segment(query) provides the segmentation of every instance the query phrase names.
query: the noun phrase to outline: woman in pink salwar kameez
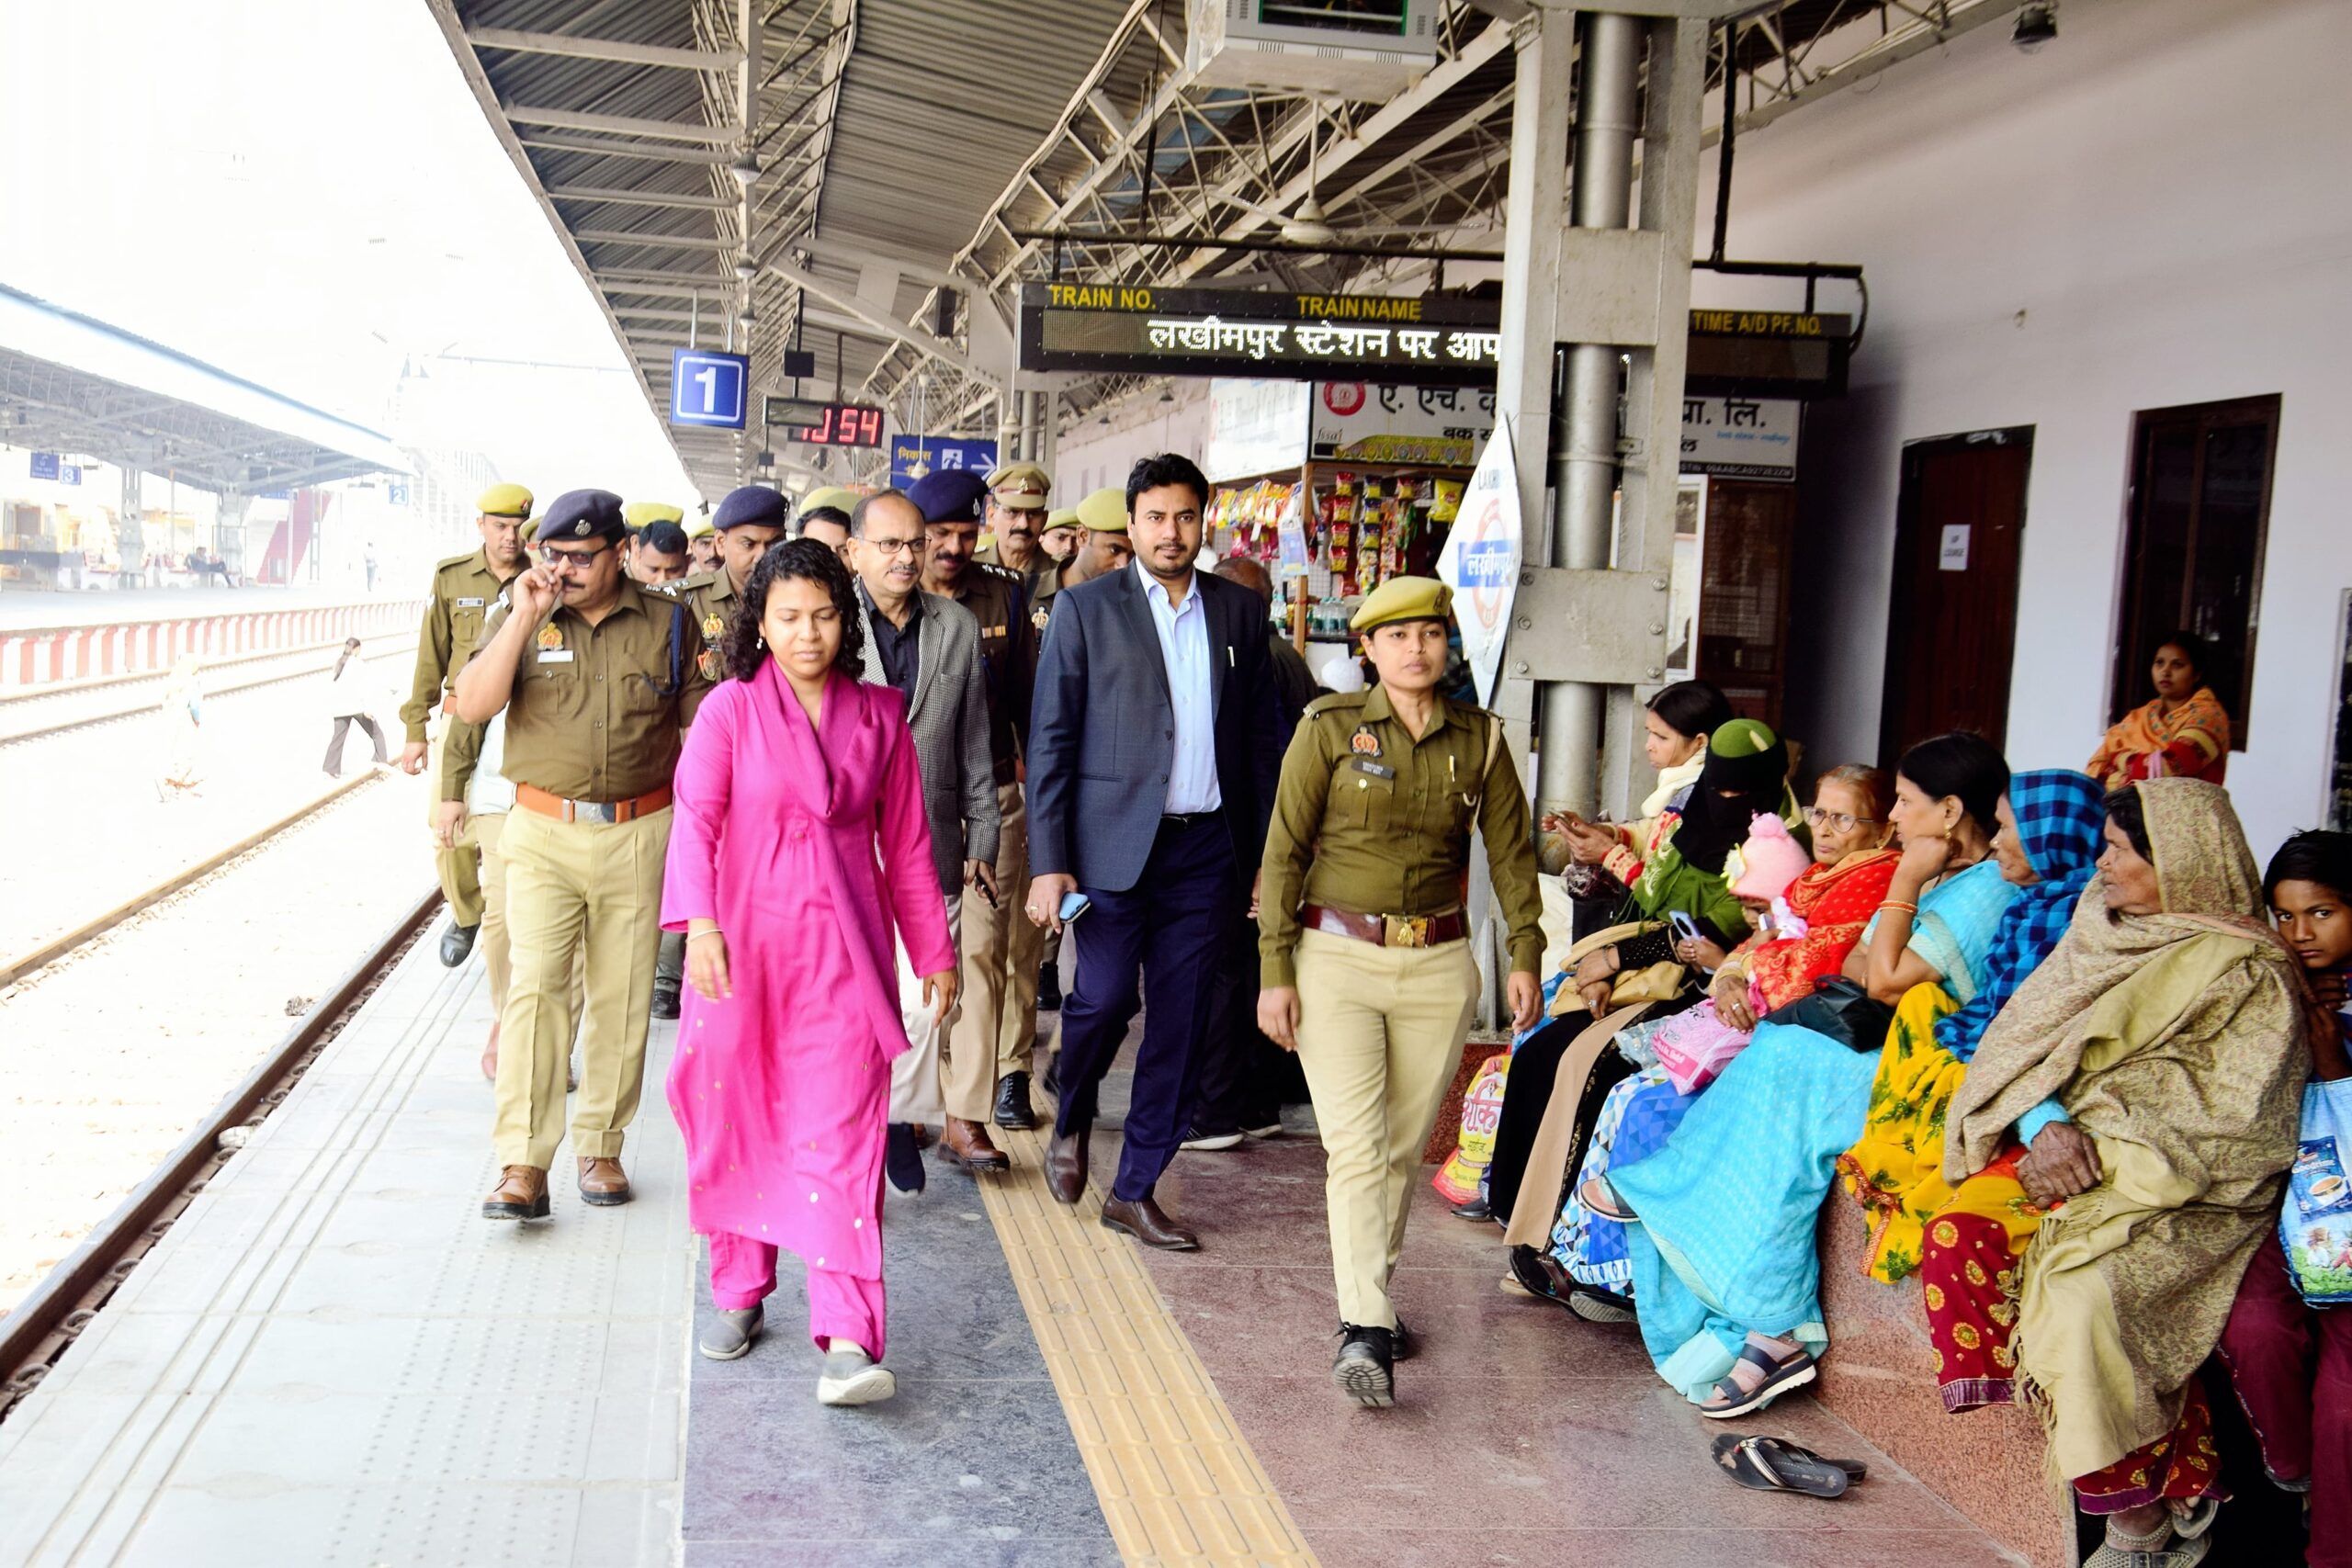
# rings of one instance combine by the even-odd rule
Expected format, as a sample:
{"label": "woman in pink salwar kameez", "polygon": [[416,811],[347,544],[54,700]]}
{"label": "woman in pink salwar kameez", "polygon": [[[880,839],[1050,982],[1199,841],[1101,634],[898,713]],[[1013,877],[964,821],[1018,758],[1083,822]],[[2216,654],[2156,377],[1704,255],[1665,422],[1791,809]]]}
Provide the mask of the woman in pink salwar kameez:
{"label": "woman in pink salwar kameez", "polygon": [[908,1049],[895,980],[893,924],[943,1021],[955,1001],[956,964],[930,849],[915,753],[898,692],[858,682],[860,627],[847,570],[822,545],[795,540],[772,548],[757,566],[718,650],[729,673],[699,710],[677,768],[663,900],[664,929],[687,931],[687,988],[667,1093],[688,1149],[690,1223],[709,1241],[715,1323],[699,1348],[716,1359],[741,1356],[758,1337],[780,1247],[798,1253],[807,1267],[811,1337],[825,1357],[818,1394],[827,1404],[857,1404],[889,1396],[879,1209],[891,1059]]}

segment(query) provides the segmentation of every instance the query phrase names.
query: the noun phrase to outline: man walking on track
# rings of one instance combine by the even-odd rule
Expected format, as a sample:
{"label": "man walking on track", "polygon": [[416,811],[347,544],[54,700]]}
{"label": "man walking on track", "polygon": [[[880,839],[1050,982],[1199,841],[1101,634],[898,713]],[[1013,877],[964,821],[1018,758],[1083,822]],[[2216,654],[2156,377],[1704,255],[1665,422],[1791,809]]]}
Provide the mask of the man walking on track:
{"label": "man walking on track", "polygon": [[400,709],[406,737],[399,765],[409,775],[430,770],[435,781],[427,824],[436,831],[435,870],[452,921],[438,948],[443,964],[455,968],[470,953],[482,916],[479,847],[469,829],[443,842],[438,836],[439,781],[447,733],[428,746],[428,720],[436,713],[448,714],[457,676],[472,654],[502,591],[526,566],[523,528],[533,510],[533,494],[521,485],[499,484],[483,491],[477,502],[482,548],[439,562],[420,630],[411,697]]}
{"label": "man walking on track", "polygon": [[1138,970],[1151,1003],[1137,1056],[1118,1174],[1102,1211],[1103,1223],[1157,1248],[1193,1249],[1199,1241],[1157,1205],[1153,1189],[1187,1130],[1220,940],[1235,909],[1250,904],[1280,766],[1281,743],[1262,603],[1248,590],[1196,571],[1209,486],[1195,464],[1172,453],[1139,461],[1125,484],[1133,567],[1060,592],[1040,657],[1030,739],[1034,874],[1024,908],[1036,925],[1060,927],[1070,894],[1087,900],[1073,982],[1062,1011],[1058,1111],[1046,1161],[1050,1190],[1064,1203],[1082,1196],[1098,1089],[1140,1007]]}
{"label": "man walking on track", "polygon": [[[1000,823],[978,623],[967,610],[919,588],[925,535],[922,513],[899,491],[885,491],[859,501],[854,512],[852,550],[864,641],[863,677],[868,683],[893,686],[906,698],[906,721],[911,728],[935,868],[944,895],[951,938],[959,930],[961,903],[967,889],[994,907],[1003,897],[994,875]],[[944,1106],[942,1152],[952,1163],[971,1171],[1001,1171],[1011,1163],[990,1142],[986,1128],[995,1085],[995,1051],[958,1052],[933,1083],[912,1084],[905,1105],[894,1104],[893,1136],[926,1104]],[[910,967],[899,978],[910,1034],[922,1029],[927,1010]],[[931,1066],[936,1057],[925,1055],[910,1066]]]}
{"label": "man walking on track", "polygon": [[571,1129],[582,1200],[595,1206],[626,1203],[631,1194],[618,1157],[641,1090],[674,770],[684,728],[715,679],[700,630],[684,606],[625,577],[619,544],[628,536],[618,498],[603,491],[573,491],[557,498],[540,527],[543,563],[516,578],[478,654],[458,677],[456,716],[472,725],[506,712],[504,772],[516,789],[516,807],[503,829],[512,969],[497,1069],[495,1142],[503,1179],[482,1206],[491,1219],[542,1219],[548,1214],[548,1171],[561,1138],[571,1024],[570,987],[574,948],[585,947],[586,998],[581,1037],[582,1066]]}

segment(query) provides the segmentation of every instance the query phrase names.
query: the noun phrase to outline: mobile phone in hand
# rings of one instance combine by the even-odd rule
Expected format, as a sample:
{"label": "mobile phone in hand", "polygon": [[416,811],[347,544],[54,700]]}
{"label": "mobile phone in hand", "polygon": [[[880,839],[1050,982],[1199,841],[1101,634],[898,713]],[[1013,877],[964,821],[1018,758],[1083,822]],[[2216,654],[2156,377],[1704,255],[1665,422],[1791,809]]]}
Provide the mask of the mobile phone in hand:
{"label": "mobile phone in hand", "polygon": [[1700,933],[1692,918],[1684,911],[1673,910],[1668,912],[1668,921],[1679,940],[1695,941],[1699,939]]}
{"label": "mobile phone in hand", "polygon": [[1082,893],[1072,891],[1063,897],[1057,909],[1057,919],[1065,925],[1074,921],[1091,907],[1091,900]]}

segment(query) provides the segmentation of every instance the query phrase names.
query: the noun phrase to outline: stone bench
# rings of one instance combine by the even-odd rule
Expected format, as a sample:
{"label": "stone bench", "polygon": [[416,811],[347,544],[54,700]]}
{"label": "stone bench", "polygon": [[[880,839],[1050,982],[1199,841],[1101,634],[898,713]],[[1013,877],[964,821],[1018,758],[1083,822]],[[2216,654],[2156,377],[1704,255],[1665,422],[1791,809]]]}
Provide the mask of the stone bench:
{"label": "stone bench", "polygon": [[2037,1419],[2021,1406],[1991,1407],[1955,1416],[1945,1412],[1939,1393],[1921,1290],[1916,1279],[1892,1288],[1864,1275],[1868,1237],[1864,1218],[1840,1185],[1824,1209],[1818,1234],[1822,1306],[1831,1342],[1816,1386],[1824,1404],[1996,1540],[2040,1568],[2071,1568],[2077,1562],[2071,1513],[2059,1505],[2043,1473],[2043,1433]]}

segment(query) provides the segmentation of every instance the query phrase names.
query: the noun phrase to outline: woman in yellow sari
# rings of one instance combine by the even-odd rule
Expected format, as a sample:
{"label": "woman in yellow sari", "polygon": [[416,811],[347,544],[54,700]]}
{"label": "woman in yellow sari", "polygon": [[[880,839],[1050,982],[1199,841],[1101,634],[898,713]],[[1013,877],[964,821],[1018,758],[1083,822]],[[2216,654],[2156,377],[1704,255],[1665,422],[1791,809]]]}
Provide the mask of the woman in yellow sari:
{"label": "woman in yellow sari", "polygon": [[2170,776],[2189,777],[2218,784],[2223,783],[2232,740],[2231,722],[2217,695],[2207,683],[2213,657],[2201,639],[2185,630],[2167,636],[2152,655],[2152,676],[2156,693],[2154,699],[2127,714],[2109,729],[2084,770],[2105,789],[2118,789],[2136,780]]}
{"label": "woman in yellow sari", "polygon": [[[2251,1257],[2276,1223],[2284,1175],[2297,1154],[2300,1099],[2309,1062],[2301,976],[2291,955],[2259,917],[2260,880],[2225,791],[2203,782],[2165,777],[2111,793],[2100,867],[2062,942],[1988,1028],[1951,1109],[1944,1166],[1956,1197],[1929,1225],[1921,1277],[1948,1408],[2007,1401],[2021,1387],[2048,1433],[2051,1470],[2070,1481],[2081,1509],[2108,1517],[2106,1543],[2086,1568],[2188,1568],[2206,1556],[2220,1472],[2196,1372],[2216,1346]],[[2054,1099],[2060,1110],[2024,1147],[2015,1134],[2022,1118]]]}

